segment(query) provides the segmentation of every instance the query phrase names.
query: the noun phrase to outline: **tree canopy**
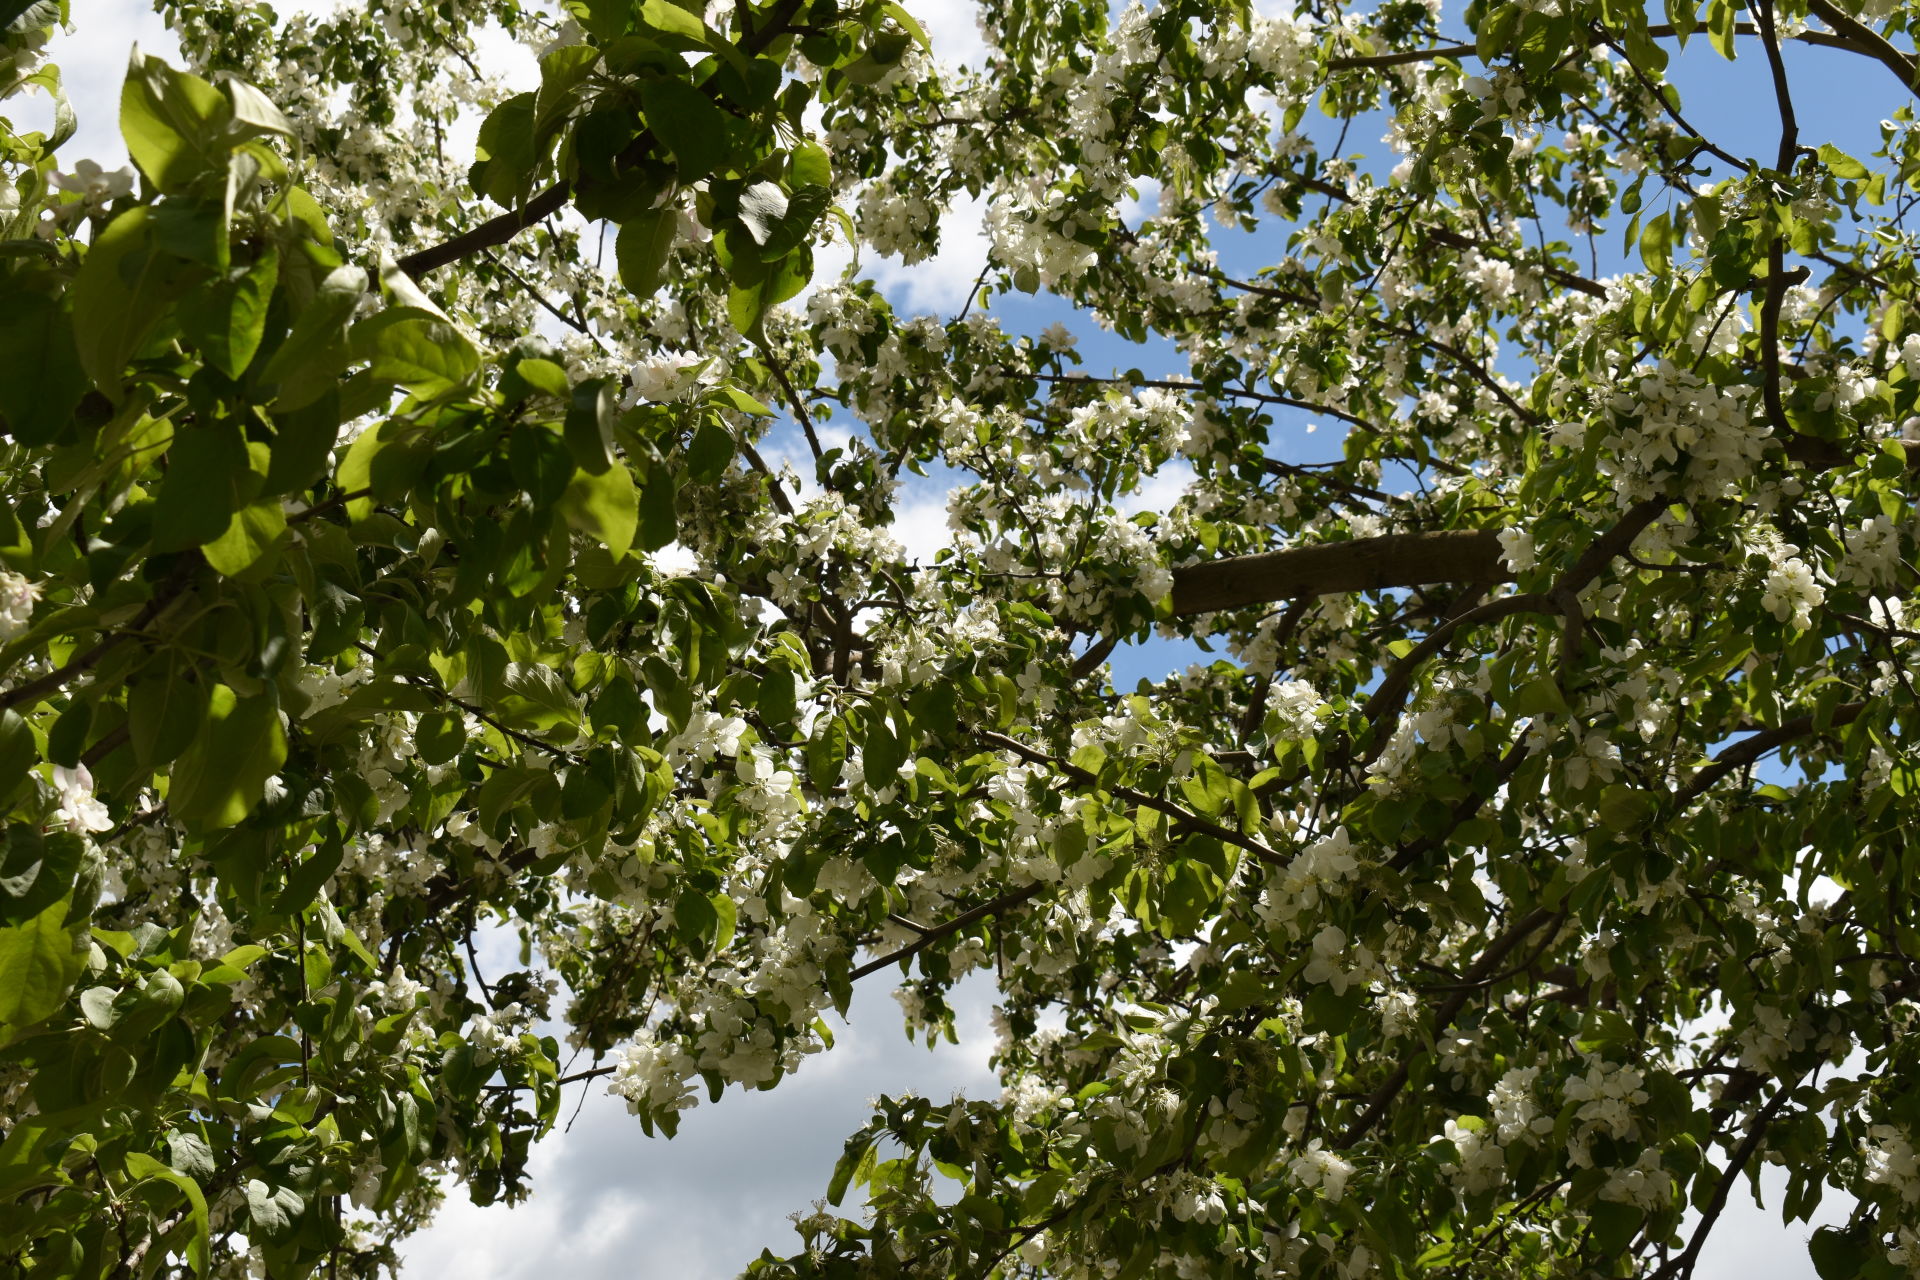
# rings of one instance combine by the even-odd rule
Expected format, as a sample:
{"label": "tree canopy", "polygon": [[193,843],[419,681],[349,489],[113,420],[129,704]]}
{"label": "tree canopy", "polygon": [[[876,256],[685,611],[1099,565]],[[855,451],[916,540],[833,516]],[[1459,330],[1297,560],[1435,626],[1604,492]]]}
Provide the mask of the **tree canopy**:
{"label": "tree canopy", "polygon": [[[1920,463],[1920,323],[1913,252],[1920,132],[1903,106],[1861,157],[1800,125],[1799,45],[1910,95],[1914,9],[1885,0],[1527,0],[1250,7],[1232,0],[983,0],[984,62],[956,69],[900,4],[861,0],[355,2],[322,17],[223,0],[160,0],[187,66],[136,53],[117,108],[133,171],[61,154],[76,118],[43,47],[67,0],[1,0],[0,101],[55,100],[52,131],[0,127],[0,1256],[11,1273],[53,1277],[376,1275],[445,1194],[512,1203],[571,1089],[611,1087],[646,1132],[802,1068],[859,982],[896,984],[910,1034],[950,1033],[953,985],[985,969],[999,988],[998,1099],[881,1098],[787,1256],[751,1262],[758,1277],[1682,1276],[1762,1164],[1785,1166],[1788,1221],[1837,1196],[1851,1220],[1812,1234],[1812,1264],[1828,1279],[1920,1273],[1920,931],[1916,931],[1915,466]],[[959,201],[985,208],[990,260],[958,315],[907,314],[862,274],[862,254],[924,262]],[[1766,68],[1762,152],[1696,131],[1667,67],[1689,42]],[[1021,295],[1058,297],[1139,349],[1151,372],[1099,365],[1065,326],[1018,332]],[[904,475],[950,480],[950,547],[916,558],[894,536]],[[1183,675],[1114,688],[1114,649],[1157,633],[1206,650]],[[477,54],[492,29],[539,52],[539,83],[501,84]],[[486,973],[475,942],[506,934],[520,967]],[[1172,477],[1178,500],[1142,511],[1142,487]]]}

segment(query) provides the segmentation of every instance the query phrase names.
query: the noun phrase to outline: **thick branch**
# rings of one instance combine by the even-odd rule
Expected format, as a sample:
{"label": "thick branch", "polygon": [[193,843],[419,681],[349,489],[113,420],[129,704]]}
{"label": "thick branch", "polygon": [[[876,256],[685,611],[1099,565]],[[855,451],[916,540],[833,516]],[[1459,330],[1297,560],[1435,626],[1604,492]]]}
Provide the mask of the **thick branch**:
{"label": "thick branch", "polygon": [[[1788,721],[1777,727],[1760,731],[1724,751],[1697,774],[1676,797],[1676,808],[1681,809],[1731,772],[1752,765],[1768,753],[1790,742],[1817,733],[1815,717],[1809,714]],[[1843,704],[1835,707],[1827,728],[1840,728],[1849,724],[1863,712],[1867,704],[1863,701]]]}
{"label": "thick branch", "polygon": [[1848,42],[1856,51],[1881,63],[1892,71],[1910,91],[1920,93],[1920,74],[1912,57],[1902,53],[1876,31],[1852,17],[1829,0],[1809,0],[1809,11],[1818,17]]}
{"label": "thick branch", "polygon": [[1499,583],[1513,580],[1503,564],[1497,534],[1489,529],[1396,534],[1216,560],[1174,570],[1172,612],[1179,617],[1301,597],[1447,583]]}
{"label": "thick branch", "polygon": [[494,217],[459,235],[435,245],[400,258],[396,265],[408,275],[418,280],[433,271],[490,248],[508,243],[523,230],[557,212],[566,205],[573,193],[572,185],[563,179],[544,190],[520,208]]}

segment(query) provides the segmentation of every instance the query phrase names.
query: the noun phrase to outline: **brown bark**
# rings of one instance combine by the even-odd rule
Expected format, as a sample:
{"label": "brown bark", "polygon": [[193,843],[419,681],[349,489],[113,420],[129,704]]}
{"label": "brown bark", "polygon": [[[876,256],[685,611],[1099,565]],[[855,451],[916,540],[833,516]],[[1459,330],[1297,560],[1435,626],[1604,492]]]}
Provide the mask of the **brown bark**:
{"label": "brown bark", "polygon": [[1497,534],[1490,530],[1398,534],[1222,559],[1175,570],[1172,607],[1175,617],[1311,596],[1443,583],[1496,583],[1512,581],[1512,574],[1502,565]]}

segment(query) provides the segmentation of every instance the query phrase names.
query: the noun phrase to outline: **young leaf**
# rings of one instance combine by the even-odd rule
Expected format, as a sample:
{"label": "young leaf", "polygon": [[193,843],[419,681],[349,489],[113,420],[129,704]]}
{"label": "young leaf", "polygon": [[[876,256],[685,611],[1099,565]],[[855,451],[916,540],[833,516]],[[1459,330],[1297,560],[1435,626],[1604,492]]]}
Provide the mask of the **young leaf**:
{"label": "young leaf", "polygon": [[266,782],[286,760],[286,742],[277,705],[269,693],[241,698],[227,685],[214,685],[210,691],[207,716],[196,739],[174,765],[167,800],[172,816],[196,830],[219,829],[240,822],[259,802]]}
{"label": "young leaf", "polygon": [[559,500],[558,508],[570,525],[602,541],[615,559],[626,554],[633,544],[639,520],[639,502],[631,475],[625,466],[616,463],[598,476],[584,469],[576,473]]}
{"label": "young leaf", "polygon": [[170,194],[183,190],[194,178],[226,163],[232,141],[228,128],[232,110],[229,100],[206,80],[172,68],[158,57],[142,56],[135,47],[123,86],[120,107],[120,124],[131,158],[157,190]]}
{"label": "young leaf", "polygon": [[652,297],[661,284],[666,263],[677,237],[679,218],[677,211],[671,205],[644,213],[622,224],[616,241],[616,258],[621,281],[638,299],[645,300]]}
{"label": "young leaf", "polygon": [[21,924],[0,926],[0,1046],[17,1039],[22,1031],[59,1010],[88,959],[88,947],[78,944],[66,922],[70,901],[65,896]]}
{"label": "young leaf", "polygon": [[10,288],[0,292],[0,350],[7,354],[0,362],[0,417],[8,434],[21,445],[43,445],[51,442],[68,426],[75,408],[87,389],[87,377],[82,368],[71,316],[52,298],[42,293]]}
{"label": "young leaf", "polygon": [[681,185],[688,185],[716,171],[729,154],[728,117],[704,93],[681,79],[651,79],[642,84],[640,93],[648,124],[673,155]]}
{"label": "young leaf", "polygon": [[181,328],[189,341],[201,350],[212,365],[236,381],[255,357],[263,336],[268,306],[278,277],[278,253],[269,243],[251,264],[199,285],[187,296],[180,309]]}
{"label": "young leaf", "polygon": [[190,285],[198,271],[174,256],[158,251],[153,242],[151,209],[138,205],[119,215],[96,236],[71,288],[74,333],[81,366],[96,385],[111,396],[118,396],[125,366],[158,321],[166,306]]}

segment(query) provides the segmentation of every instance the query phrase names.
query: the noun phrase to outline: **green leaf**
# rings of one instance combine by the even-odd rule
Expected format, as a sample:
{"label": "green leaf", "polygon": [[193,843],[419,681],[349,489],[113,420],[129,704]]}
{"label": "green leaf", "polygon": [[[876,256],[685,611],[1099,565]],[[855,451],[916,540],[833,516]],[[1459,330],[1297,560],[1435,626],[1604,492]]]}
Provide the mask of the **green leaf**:
{"label": "green leaf", "polygon": [[29,770],[38,758],[38,748],[32,732],[20,715],[11,709],[0,711],[0,802],[10,797],[25,779]]}
{"label": "green leaf", "polygon": [[517,206],[529,190],[533,173],[540,159],[536,146],[534,128],[538,95],[528,92],[510,97],[491,112],[481,126],[476,141],[476,153],[479,158],[469,171],[469,180],[474,189],[509,208]]}
{"label": "green leaf", "polygon": [[370,361],[368,373],[376,379],[397,383],[417,396],[429,399],[447,394],[466,385],[479,370],[479,357],[471,342],[448,319],[410,307],[393,307],[353,326],[351,347],[356,356]]}
{"label": "green leaf", "polygon": [[1865,179],[1868,175],[1868,169],[1863,163],[1847,154],[1831,143],[1824,143],[1818,149],[1819,157],[1828,167],[1835,177],[1847,180]]}
{"label": "green leaf", "polygon": [[713,899],[689,885],[681,891],[674,905],[674,918],[677,928],[688,940],[710,943],[719,922]]}
{"label": "green leaf", "polygon": [[1815,1230],[1808,1243],[1808,1250],[1818,1276],[1823,1280],[1853,1280],[1862,1275],[1866,1265],[1875,1252],[1862,1232],[1826,1226]]}
{"label": "green leaf", "polygon": [[299,492],[318,482],[326,473],[340,428],[340,397],[336,391],[329,390],[302,407],[273,415],[275,432],[270,448],[270,459],[262,495],[281,495]]}
{"label": "green leaf", "polygon": [[228,76],[221,85],[230,105],[231,127],[228,134],[233,141],[276,135],[291,138],[296,135],[291,122],[279,108],[257,88],[247,82]]}
{"label": "green leaf", "polygon": [[202,550],[209,564],[225,576],[238,576],[286,541],[288,526],[279,498],[267,498],[247,505],[234,512],[226,529],[219,537],[206,543]]}
{"label": "green leaf", "polygon": [[1673,242],[1668,214],[1662,213],[1645,223],[1642,229],[1639,241],[1640,256],[1648,270],[1656,274],[1664,274],[1670,270]]}
{"label": "green leaf", "polygon": [[573,390],[564,425],[564,440],[576,464],[587,472],[597,476],[606,472],[614,463],[613,425],[615,404],[611,380],[602,378],[580,383]]}
{"label": "green leaf", "polygon": [[1637,15],[1635,20],[1629,20],[1625,27],[1624,40],[1627,53],[1635,65],[1644,68],[1647,73],[1658,76],[1666,69],[1669,60],[1666,50],[1651,38],[1643,15]]}
{"label": "green leaf", "polygon": [[676,732],[685,728],[691,716],[692,708],[692,691],[678,670],[656,654],[650,654],[642,662],[642,672],[650,693],[653,707],[667,719]]}
{"label": "green leaf", "polygon": [[770,666],[761,679],[758,692],[758,709],[762,717],[770,726],[783,727],[791,724],[797,713],[797,682],[793,672],[782,666]]}
{"label": "green leaf", "polygon": [[541,85],[537,93],[533,125],[536,135],[558,125],[578,100],[577,90],[598,64],[601,50],[589,44],[576,44],[555,49],[540,59]]}
{"label": "green leaf", "polygon": [[841,1157],[836,1163],[826,1194],[829,1203],[837,1206],[841,1203],[856,1174],[868,1164],[874,1137],[870,1132],[863,1131],[847,1139]]}
{"label": "green leaf", "polygon": [[192,283],[194,268],[157,250],[153,244],[151,209],[140,205],[121,213],[95,236],[71,288],[74,333],[81,367],[104,392],[117,397],[124,368],[158,321],[168,303]]}
{"label": "green leaf", "polygon": [[259,375],[262,383],[277,384],[276,412],[285,413],[305,407],[329,391],[337,391],[337,375],[352,357],[347,341],[347,326],[367,289],[368,275],[358,267],[342,266],[324,277],[313,298],[295,315],[290,332]]}
{"label": "green leaf", "polygon": [[930,53],[934,50],[927,34],[919,22],[903,6],[888,0],[880,5],[880,11],[900,25],[923,49]]}
{"label": "green leaf", "polygon": [[35,825],[16,822],[0,833],[0,924],[19,925],[28,922],[71,893],[86,856],[86,846],[78,836],[62,831],[43,833]]}
{"label": "green leaf", "polygon": [[264,333],[268,305],[278,278],[278,253],[268,244],[252,263],[197,287],[179,308],[183,334],[206,355],[208,361],[232,379],[238,379],[255,357]]}
{"label": "green leaf", "polygon": [[245,1193],[249,1214],[249,1235],[257,1234],[263,1241],[277,1241],[289,1237],[297,1228],[307,1205],[297,1190],[287,1186],[274,1187],[257,1178],[248,1180]]}
{"label": "green leaf", "polygon": [[0,416],[8,433],[20,444],[41,445],[49,443],[69,425],[74,410],[89,384],[81,363],[71,316],[51,296],[12,288],[0,293],[0,350],[7,354],[0,362]]}
{"label": "green leaf", "polygon": [[712,394],[715,399],[722,400],[735,409],[752,415],[770,417],[775,416],[773,410],[757,399],[731,383],[723,383],[713,390]]}
{"label": "green leaf", "polygon": [[718,479],[732,460],[735,450],[735,443],[732,435],[723,422],[714,417],[707,417],[696,432],[687,450],[687,477],[696,483],[709,484]]}
{"label": "green leaf", "polygon": [[93,702],[76,696],[59,715],[47,736],[47,759],[54,765],[71,768],[77,765],[86,744],[87,734],[92,722]]}
{"label": "green leaf", "polygon": [[86,964],[90,951],[65,924],[72,899],[64,897],[21,924],[0,927],[0,1046],[18,1038],[21,1032],[59,1009]]}
{"label": "green leaf", "polygon": [[766,237],[762,240],[760,258],[767,262],[777,261],[800,249],[831,202],[831,192],[825,185],[804,185],[797,188],[786,202],[777,220],[769,225]]}
{"label": "green leaf", "polygon": [[1681,48],[1685,48],[1688,38],[1698,27],[1697,0],[1665,0],[1665,12],[1670,24],[1674,26]]}
{"label": "green leaf", "polygon": [[740,333],[757,340],[763,337],[764,314],[772,307],[797,295],[811,280],[813,263],[810,249],[803,245],[778,262],[764,265],[764,271],[751,273],[748,280],[736,279],[729,289],[728,302],[729,320]]}
{"label": "green leaf", "polygon": [[[212,1178],[218,1170],[215,1160],[208,1143],[197,1134],[181,1130],[176,1130],[168,1135],[167,1143],[169,1154],[167,1162],[172,1169],[193,1178]],[[245,965],[237,965],[231,954],[221,962],[239,972],[243,971]],[[265,954],[264,948],[249,948],[256,956]]]}
{"label": "green leaf", "polygon": [[230,265],[230,228],[223,209],[216,205],[175,199],[151,207],[151,236],[154,249],[216,272],[226,272]]}
{"label": "green leaf", "polygon": [[1710,40],[1714,48],[1724,58],[1731,61],[1736,59],[1737,14],[1732,0],[1712,0],[1708,7],[1707,22]]}
{"label": "green leaf", "polygon": [[[63,21],[65,16],[65,8],[51,0],[0,0],[0,29],[11,29],[19,31],[40,30]],[[37,8],[43,12],[38,15],[32,14]]]}
{"label": "green leaf", "polygon": [[696,42],[704,42],[706,31],[705,23],[692,12],[666,0],[644,0],[641,9],[641,20],[655,31]]}
{"label": "green leaf", "polygon": [[816,186],[831,190],[832,182],[832,170],[830,160],[824,148],[809,139],[795,145],[789,156],[789,172],[790,184],[796,191],[807,186]]}
{"label": "green leaf", "polygon": [[540,732],[562,724],[577,724],[580,717],[580,705],[559,674],[552,668],[540,663],[513,663],[508,665],[501,682],[501,696],[494,707],[500,718],[512,727]]}
{"label": "green leaf", "polygon": [[1614,783],[1606,787],[1600,797],[1598,811],[1602,823],[1616,831],[1631,831],[1639,828],[1651,817],[1655,806],[1652,799],[1648,794],[1621,783]]}
{"label": "green leaf", "polygon": [[153,512],[153,544],[155,551],[180,551],[205,544],[225,534],[237,504],[236,484],[250,472],[250,458],[238,424],[228,421],[178,428],[166,455],[167,471]]}
{"label": "green leaf", "polygon": [[1594,1247],[1601,1256],[1617,1256],[1623,1254],[1646,1218],[1644,1211],[1630,1204],[1610,1201],[1595,1202],[1590,1211],[1590,1230]]}
{"label": "green leaf", "polygon": [[174,765],[167,798],[170,814],[193,830],[209,830],[231,826],[245,818],[259,803],[266,783],[285,762],[287,746],[277,705],[270,692],[241,698],[227,685],[214,685],[210,691],[207,715],[199,735]]}
{"label": "green leaf", "polygon": [[658,550],[674,541],[678,535],[677,490],[674,473],[656,466],[645,476],[640,502],[640,523],[636,544],[648,551]]}
{"label": "green leaf", "polygon": [[677,210],[670,205],[634,217],[621,226],[616,242],[616,258],[621,281],[637,298],[644,300],[652,297],[661,284],[666,263],[677,238],[679,218]]}
{"label": "green leaf", "polygon": [[1550,677],[1540,677],[1527,683],[1516,692],[1510,705],[1514,713],[1521,716],[1534,716],[1548,714],[1569,715],[1569,708],[1556,680]]}
{"label": "green leaf", "polygon": [[[143,1153],[134,1152],[127,1155],[127,1172],[137,1179],[162,1181],[178,1189],[187,1204],[186,1223],[189,1233],[186,1255],[196,1274],[205,1275],[209,1265],[209,1230],[208,1207],[202,1190],[195,1179]],[[205,1144],[201,1141],[200,1150],[205,1153]],[[211,1165],[210,1153],[206,1162]],[[208,1176],[214,1171],[209,1166]]]}
{"label": "green leaf", "polygon": [[171,670],[165,674],[145,677],[134,682],[127,693],[128,725],[136,758],[144,765],[153,769],[172,761],[197,738],[207,713],[208,695],[205,685]]}
{"label": "green leaf", "polygon": [[4,500],[0,500],[0,562],[17,571],[31,574],[35,567],[35,551],[33,541],[12,508]]}
{"label": "green leaf", "polygon": [[416,728],[414,740],[418,757],[429,766],[445,764],[455,758],[466,741],[466,732],[463,719],[458,713],[442,711],[422,716]]}
{"label": "green leaf", "polygon": [[673,155],[681,185],[688,185],[716,171],[730,154],[727,116],[703,92],[683,80],[654,79],[642,83],[641,98],[648,124]]}
{"label": "green leaf", "polygon": [[570,394],[569,383],[565,370],[559,365],[549,360],[535,357],[519,360],[514,368],[519,377],[535,390],[560,399],[568,399]]}
{"label": "green leaf", "polygon": [[615,465],[599,475],[583,470],[576,473],[559,500],[558,509],[569,524],[604,543],[613,557],[619,559],[632,547],[639,521],[639,501],[630,473],[625,466]]}
{"label": "green leaf", "polygon": [[898,771],[905,758],[905,751],[889,723],[883,706],[877,703],[869,706],[864,725],[865,732],[861,743],[864,780],[870,788],[880,790],[899,782]]}
{"label": "green leaf", "polygon": [[900,62],[913,42],[912,36],[905,32],[893,32],[883,31],[873,37],[867,50],[859,57],[841,68],[841,73],[856,84],[873,85],[891,72]]}
{"label": "green leaf", "polygon": [[135,47],[123,87],[120,106],[120,127],[133,161],[159,191],[170,194],[183,190],[194,178],[225,164],[231,145],[228,124],[233,110],[229,101],[214,86],[199,77],[173,69],[158,57],[142,56]]}

